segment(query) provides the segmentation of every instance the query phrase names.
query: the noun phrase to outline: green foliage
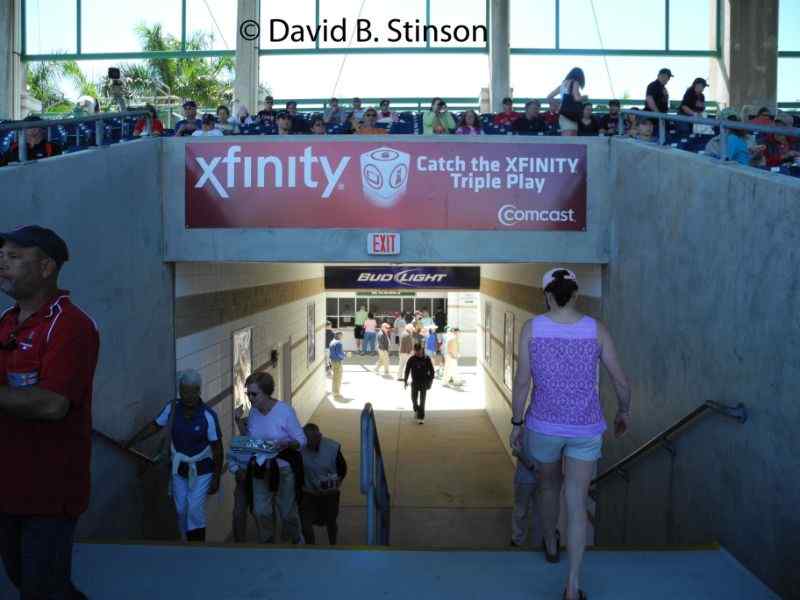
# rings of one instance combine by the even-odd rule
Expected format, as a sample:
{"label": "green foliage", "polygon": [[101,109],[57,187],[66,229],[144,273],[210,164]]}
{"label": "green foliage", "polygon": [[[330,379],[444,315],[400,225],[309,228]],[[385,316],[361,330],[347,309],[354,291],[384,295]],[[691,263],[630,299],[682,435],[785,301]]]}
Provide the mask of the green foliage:
{"label": "green foliage", "polygon": [[27,85],[30,94],[42,103],[42,111],[59,113],[72,111],[74,103],[65,97],[60,87],[62,83],[69,82],[79,89],[80,93],[97,97],[97,87],[89,81],[75,60],[53,61],[29,63],[27,73]]}
{"label": "green foliage", "polygon": [[[129,63],[120,66],[121,75],[126,81],[130,96],[156,96],[173,95],[185,99],[193,99],[201,106],[215,106],[222,101],[230,101],[232,96],[234,60],[230,57],[193,57],[189,58],[148,58],[142,63]],[[181,41],[173,36],[164,32],[159,23],[150,27],[141,24],[136,26],[135,30],[144,51],[156,52],[160,51],[169,52],[181,51]],[[213,46],[213,34],[196,32],[186,42],[186,50],[190,52],[208,50]],[[105,77],[102,88],[107,89],[108,81]]]}

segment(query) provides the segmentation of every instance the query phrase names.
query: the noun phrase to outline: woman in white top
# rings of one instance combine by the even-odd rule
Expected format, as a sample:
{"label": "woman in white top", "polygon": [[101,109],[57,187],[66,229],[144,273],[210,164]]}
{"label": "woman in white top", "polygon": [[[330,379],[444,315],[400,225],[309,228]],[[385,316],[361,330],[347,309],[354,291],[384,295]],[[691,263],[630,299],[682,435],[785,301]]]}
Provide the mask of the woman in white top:
{"label": "woman in white top", "polygon": [[578,122],[583,113],[583,105],[588,100],[587,96],[581,94],[581,90],[585,85],[585,76],[583,70],[576,67],[569,72],[561,84],[548,95],[547,100],[552,100],[559,94],[561,101],[561,105],[559,117],[559,125],[562,136],[577,136],[578,130]]}
{"label": "woman in white top", "polygon": [[243,104],[239,104],[236,111],[236,115],[231,117],[229,121],[235,127],[236,131],[240,131],[242,127],[252,124],[254,121],[249,112],[247,106]]}
{"label": "woman in white top", "polygon": [[[246,393],[252,405],[247,422],[248,436],[275,443],[282,458],[268,460],[263,456],[254,459],[248,471],[252,486],[253,512],[257,523],[259,543],[274,543],[273,499],[282,524],[281,531],[283,540],[296,544],[302,543],[301,524],[298,510],[297,495],[302,483],[295,475],[296,464],[302,466],[302,458],[299,451],[307,445],[306,436],[292,407],[272,397],[275,386],[274,380],[270,374],[256,371],[245,380]],[[277,491],[273,486],[277,483]]]}

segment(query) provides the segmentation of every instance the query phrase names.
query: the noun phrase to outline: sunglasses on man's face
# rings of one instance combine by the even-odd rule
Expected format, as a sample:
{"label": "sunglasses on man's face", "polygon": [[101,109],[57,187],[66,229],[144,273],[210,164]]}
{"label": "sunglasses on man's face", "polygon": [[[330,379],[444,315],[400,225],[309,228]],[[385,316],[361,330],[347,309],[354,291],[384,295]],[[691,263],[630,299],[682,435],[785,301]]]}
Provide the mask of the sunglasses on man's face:
{"label": "sunglasses on man's face", "polygon": [[255,397],[259,395],[259,393],[258,392],[246,391],[245,394],[246,396],[251,397]]}

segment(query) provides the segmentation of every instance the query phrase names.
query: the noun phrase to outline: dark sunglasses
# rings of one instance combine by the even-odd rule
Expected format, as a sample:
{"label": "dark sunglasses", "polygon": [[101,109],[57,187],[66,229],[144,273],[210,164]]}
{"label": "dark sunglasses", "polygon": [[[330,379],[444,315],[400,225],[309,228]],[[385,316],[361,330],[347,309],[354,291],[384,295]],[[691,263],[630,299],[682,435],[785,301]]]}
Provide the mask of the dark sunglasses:
{"label": "dark sunglasses", "polygon": [[246,391],[245,394],[246,396],[251,397],[255,397],[259,395],[258,392],[254,392]]}
{"label": "dark sunglasses", "polygon": [[18,347],[18,343],[15,334],[11,333],[7,341],[0,343],[0,350],[6,351],[10,351],[14,350]]}

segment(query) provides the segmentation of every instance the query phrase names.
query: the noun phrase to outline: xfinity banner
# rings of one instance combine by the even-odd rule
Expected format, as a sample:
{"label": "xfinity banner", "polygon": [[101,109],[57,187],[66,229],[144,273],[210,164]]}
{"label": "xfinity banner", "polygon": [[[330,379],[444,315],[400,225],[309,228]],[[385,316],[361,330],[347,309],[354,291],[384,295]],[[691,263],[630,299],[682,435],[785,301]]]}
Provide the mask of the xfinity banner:
{"label": "xfinity banner", "polygon": [[463,289],[476,290],[480,288],[480,267],[392,267],[325,267],[325,289],[410,289],[414,288]]}
{"label": "xfinity banner", "polygon": [[324,141],[298,136],[299,141],[186,143],[186,227],[191,228],[360,228],[488,230],[586,230],[587,156],[586,145],[447,141],[427,142]]}

